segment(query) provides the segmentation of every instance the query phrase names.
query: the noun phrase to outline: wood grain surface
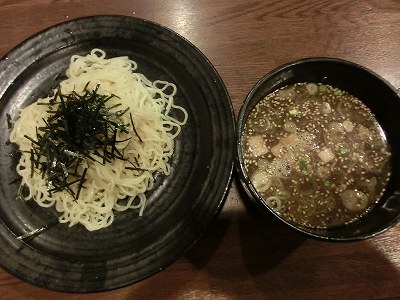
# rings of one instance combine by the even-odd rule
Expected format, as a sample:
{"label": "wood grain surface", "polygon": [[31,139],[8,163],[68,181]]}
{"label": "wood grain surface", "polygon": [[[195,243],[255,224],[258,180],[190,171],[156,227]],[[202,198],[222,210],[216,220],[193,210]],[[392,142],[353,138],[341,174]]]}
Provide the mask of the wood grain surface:
{"label": "wood grain surface", "polygon": [[[282,64],[304,57],[323,56],[342,58],[361,64],[381,75],[396,87],[400,87],[400,0],[279,0],[275,1],[237,0],[142,0],[87,1],[79,0],[1,0],[0,5],[0,57],[25,39],[41,30],[66,20],[83,16],[109,14],[129,15],[154,21],[177,32],[197,46],[213,64],[221,76],[231,97],[236,115],[246,95],[252,87],[265,73]],[[0,269],[0,299],[222,299],[400,299],[400,224],[370,240],[350,243],[330,243],[313,240],[285,227],[270,216],[260,213],[251,205],[234,179],[223,209],[206,233],[188,253],[163,271],[136,284],[115,290],[96,294],[72,294],[50,291],[27,284]]]}

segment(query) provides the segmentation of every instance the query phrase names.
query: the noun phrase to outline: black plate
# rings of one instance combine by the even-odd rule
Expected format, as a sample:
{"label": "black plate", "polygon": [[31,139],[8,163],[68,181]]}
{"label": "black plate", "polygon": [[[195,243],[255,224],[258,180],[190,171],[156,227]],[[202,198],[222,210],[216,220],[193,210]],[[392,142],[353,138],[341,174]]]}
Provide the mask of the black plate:
{"label": "black plate", "polygon": [[176,84],[178,88],[177,103],[189,110],[189,119],[177,141],[172,163],[172,174],[165,178],[160,176],[153,190],[148,193],[148,205],[141,218],[135,210],[116,214],[115,222],[109,227],[95,232],[89,232],[81,226],[69,227],[63,224],[58,224],[32,239],[24,242],[16,239],[20,235],[44,225],[57,218],[58,214],[52,209],[39,208],[33,201],[26,202],[15,199],[19,183],[10,184],[17,176],[15,169],[18,157],[6,155],[13,150],[6,144],[10,131],[1,125],[0,142],[2,146],[0,198],[0,263],[2,267],[19,278],[35,285],[55,290],[73,292],[87,292],[102,291],[124,286],[141,280],[165,268],[185,253],[200,237],[222,206],[231,178],[234,149],[234,117],[232,105],[222,80],[206,57],[192,44],[169,29],[148,21],[130,17],[116,16],[93,16],[74,20],[57,25],[41,32],[19,45],[0,61],[0,124],[5,124],[5,116],[8,112],[15,116],[18,109],[45,95],[61,80],[60,73],[65,72],[72,54],[84,55],[94,48],[102,48],[111,56],[127,55],[138,63],[139,71],[152,80],[164,79]]}

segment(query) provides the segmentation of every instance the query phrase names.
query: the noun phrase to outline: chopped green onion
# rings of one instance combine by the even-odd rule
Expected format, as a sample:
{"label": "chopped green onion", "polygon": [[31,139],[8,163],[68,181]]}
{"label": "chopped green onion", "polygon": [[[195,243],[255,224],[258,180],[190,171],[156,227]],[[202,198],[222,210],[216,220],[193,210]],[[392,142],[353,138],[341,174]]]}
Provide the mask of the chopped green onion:
{"label": "chopped green onion", "polygon": [[341,145],[338,147],[338,155],[341,156],[342,156],[347,152],[345,148]]}
{"label": "chopped green onion", "polygon": [[327,87],[324,85],[320,85],[318,89],[319,89],[319,92],[323,93],[327,91]]}
{"label": "chopped green onion", "polygon": [[328,180],[324,180],[323,183],[326,188],[330,188],[332,185],[332,183]]}
{"label": "chopped green onion", "polygon": [[306,178],[306,182],[309,188],[314,188],[314,183],[311,179],[311,178],[307,176]]}
{"label": "chopped green onion", "polygon": [[334,95],[337,96],[341,95],[342,93],[342,91],[340,89],[336,88],[334,90]]}
{"label": "chopped green onion", "polygon": [[377,178],[376,177],[372,177],[371,179],[370,177],[370,182],[371,186],[376,186],[377,182]]}
{"label": "chopped green onion", "polygon": [[302,172],[307,173],[308,171],[308,166],[306,160],[304,158],[300,158],[299,163],[299,168]]}

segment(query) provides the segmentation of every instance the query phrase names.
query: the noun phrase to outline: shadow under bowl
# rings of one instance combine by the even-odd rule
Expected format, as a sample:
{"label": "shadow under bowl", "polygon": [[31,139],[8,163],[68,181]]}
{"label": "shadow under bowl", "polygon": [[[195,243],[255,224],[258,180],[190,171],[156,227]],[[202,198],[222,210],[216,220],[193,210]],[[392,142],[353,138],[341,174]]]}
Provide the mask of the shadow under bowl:
{"label": "shadow under bowl", "polygon": [[[364,67],[351,62],[333,58],[308,58],[289,63],[275,69],[264,76],[253,88],[247,96],[239,113],[237,131],[236,159],[235,163],[240,182],[248,195],[262,210],[269,212],[294,229],[314,238],[330,241],[351,241],[369,238],[387,229],[397,222],[400,216],[400,101],[400,97],[396,90],[382,77]],[[349,224],[337,227],[324,229],[315,229],[303,226],[284,219],[266,204],[259,195],[251,182],[244,166],[242,147],[243,136],[242,136],[245,123],[250,113],[257,103],[267,95],[284,86],[301,82],[312,82],[332,85],[353,95],[362,101],[373,113],[384,131],[392,156],[391,176],[384,194],[371,211],[357,221]]]}

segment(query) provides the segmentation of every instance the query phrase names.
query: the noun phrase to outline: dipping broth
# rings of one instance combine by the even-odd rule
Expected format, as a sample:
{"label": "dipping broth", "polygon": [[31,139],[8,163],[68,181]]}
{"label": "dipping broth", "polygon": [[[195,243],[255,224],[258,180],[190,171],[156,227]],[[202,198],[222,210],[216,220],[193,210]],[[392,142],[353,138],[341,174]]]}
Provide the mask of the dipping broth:
{"label": "dipping broth", "polygon": [[268,95],[255,106],[245,123],[243,142],[244,164],[253,185],[266,204],[285,219],[307,227],[318,228],[326,228],[343,225],[357,220],[369,211],[383,194],[390,175],[390,152],[383,131],[372,113],[360,100],[346,92],[328,85],[312,83],[296,83],[282,88]]}

